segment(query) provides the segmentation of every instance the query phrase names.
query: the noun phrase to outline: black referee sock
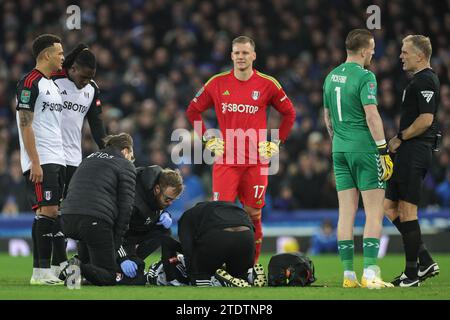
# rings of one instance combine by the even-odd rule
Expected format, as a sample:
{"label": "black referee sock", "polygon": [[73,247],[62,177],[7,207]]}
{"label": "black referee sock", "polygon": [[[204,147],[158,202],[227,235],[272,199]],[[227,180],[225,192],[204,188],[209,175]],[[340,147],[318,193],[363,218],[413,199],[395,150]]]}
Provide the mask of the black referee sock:
{"label": "black referee sock", "polygon": [[418,254],[419,264],[421,266],[428,266],[434,263],[434,261],[431,255],[423,242],[423,240],[420,245]]}
{"label": "black referee sock", "polygon": [[40,219],[36,216],[34,217],[32,228],[32,241],[33,259],[33,268],[39,268],[39,259],[37,241],[36,228],[38,219]]}
{"label": "black referee sock", "polygon": [[403,232],[402,236],[404,245],[406,261],[405,274],[411,279],[417,279],[417,262],[419,249],[421,242],[421,233],[419,224],[417,220],[402,222],[402,226]]}
{"label": "black referee sock", "polygon": [[392,222],[396,227],[400,233],[401,234],[403,235],[402,224],[401,220],[400,222],[400,217],[397,217],[397,218],[392,221]]}
{"label": "black referee sock", "polygon": [[52,242],[53,236],[52,231],[55,220],[49,217],[40,215],[37,221],[36,228],[36,236],[37,244],[39,259],[39,268],[50,268],[50,264],[52,248]]}
{"label": "black referee sock", "polygon": [[52,261],[51,265],[56,266],[60,266],[60,263],[67,261],[66,244],[66,240],[64,235],[62,231],[61,222],[61,216],[58,216],[55,221],[52,232],[53,236],[52,245],[53,243]]}
{"label": "black referee sock", "polygon": [[[418,254],[419,265],[422,266],[428,266],[435,262],[434,261],[431,256],[429,252],[421,239]],[[401,222],[399,217],[395,218],[392,222],[396,227],[401,234],[403,235],[402,223]],[[420,224],[419,227],[420,229]]]}

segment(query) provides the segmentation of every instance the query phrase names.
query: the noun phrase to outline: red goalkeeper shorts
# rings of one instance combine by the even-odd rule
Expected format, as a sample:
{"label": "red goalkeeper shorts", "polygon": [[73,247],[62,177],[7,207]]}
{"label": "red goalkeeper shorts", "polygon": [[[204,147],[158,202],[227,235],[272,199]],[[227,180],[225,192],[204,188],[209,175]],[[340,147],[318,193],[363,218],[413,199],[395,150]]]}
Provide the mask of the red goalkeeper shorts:
{"label": "red goalkeeper shorts", "polygon": [[268,183],[267,166],[233,166],[218,164],[214,164],[212,177],[213,185],[212,189],[213,193],[213,201],[225,201],[234,202],[237,196],[241,202],[244,205],[254,208],[262,208],[265,204],[265,195]]}

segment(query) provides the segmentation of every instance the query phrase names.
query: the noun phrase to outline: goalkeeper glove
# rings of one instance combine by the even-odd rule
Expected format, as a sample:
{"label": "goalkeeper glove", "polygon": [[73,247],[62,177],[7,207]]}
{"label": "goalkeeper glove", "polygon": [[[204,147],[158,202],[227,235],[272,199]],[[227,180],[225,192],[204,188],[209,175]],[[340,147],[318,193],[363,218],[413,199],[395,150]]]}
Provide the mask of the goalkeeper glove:
{"label": "goalkeeper glove", "polygon": [[385,181],[389,180],[391,177],[393,173],[393,163],[391,158],[389,154],[388,153],[387,144],[385,143],[378,146],[377,146],[379,153],[381,166],[383,170],[380,180]]}
{"label": "goalkeeper glove", "polygon": [[280,140],[277,140],[273,142],[271,141],[263,141],[259,142],[258,147],[259,156],[269,159],[273,156],[279,153]]}
{"label": "goalkeeper glove", "polygon": [[203,141],[205,144],[205,148],[211,151],[212,152],[214,152],[214,155],[220,157],[224,152],[224,143],[223,139],[215,137],[208,138],[204,137],[203,136]]}

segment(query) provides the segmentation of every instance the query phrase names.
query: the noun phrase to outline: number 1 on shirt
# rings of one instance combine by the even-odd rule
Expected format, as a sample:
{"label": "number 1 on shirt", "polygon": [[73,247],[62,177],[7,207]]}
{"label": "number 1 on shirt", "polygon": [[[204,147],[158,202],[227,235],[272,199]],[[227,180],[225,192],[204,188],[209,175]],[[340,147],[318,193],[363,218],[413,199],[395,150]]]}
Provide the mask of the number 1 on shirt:
{"label": "number 1 on shirt", "polygon": [[338,115],[339,121],[343,122],[342,121],[341,101],[341,88],[339,87],[335,87],[337,101],[337,105]]}

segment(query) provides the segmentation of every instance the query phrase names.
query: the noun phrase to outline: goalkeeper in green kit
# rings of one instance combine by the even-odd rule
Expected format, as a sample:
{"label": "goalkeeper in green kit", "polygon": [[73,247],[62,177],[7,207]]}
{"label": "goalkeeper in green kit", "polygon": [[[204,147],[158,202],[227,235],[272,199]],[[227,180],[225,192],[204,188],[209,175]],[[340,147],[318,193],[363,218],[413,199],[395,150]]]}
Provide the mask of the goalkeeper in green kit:
{"label": "goalkeeper in green kit", "polygon": [[[385,182],[391,177],[393,169],[393,163],[387,152],[387,148],[382,121],[377,109],[377,86],[375,74],[364,68],[370,65],[375,46],[373,35],[366,29],[355,29],[350,32],[346,39],[347,60],[329,73],[325,80],[323,88],[324,118],[328,131],[332,140],[332,154],[339,204],[338,235],[338,245],[339,253],[344,269],[344,276],[343,287],[348,288],[365,287],[370,289],[392,287],[390,283],[382,281],[377,263],[383,217],[384,217],[383,204],[385,193]],[[361,282],[358,281],[353,265],[354,255],[353,229],[355,216],[358,208],[359,192],[362,196],[366,218],[363,239],[363,259],[364,268]]]}

